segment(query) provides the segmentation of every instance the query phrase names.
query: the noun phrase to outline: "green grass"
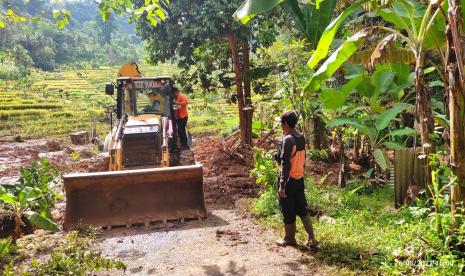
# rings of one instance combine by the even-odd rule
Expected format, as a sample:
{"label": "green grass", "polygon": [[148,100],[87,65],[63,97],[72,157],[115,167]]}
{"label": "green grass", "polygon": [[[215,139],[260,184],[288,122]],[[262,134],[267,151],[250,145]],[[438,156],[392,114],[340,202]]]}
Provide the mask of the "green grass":
{"label": "green grass", "polygon": [[213,104],[210,104],[205,107],[202,100],[196,99],[191,102],[189,120],[188,126],[190,131],[194,136],[197,135],[225,136],[231,133],[238,128],[239,121],[236,109],[225,111],[228,104],[224,101],[219,100]]}
{"label": "green grass", "polygon": [[4,105],[0,106],[0,110],[20,110],[39,109],[55,109],[62,108],[63,106],[59,104],[11,104],[7,105]]}
{"label": "green grass", "polygon": [[[307,178],[306,195],[310,208],[326,216],[320,220],[312,219],[317,239],[320,241],[321,249],[315,254],[304,254],[302,262],[307,262],[312,266],[322,267],[335,271],[330,274],[345,275],[409,274],[412,269],[411,264],[402,263],[402,258],[395,255],[396,250],[400,248],[410,248],[411,243],[422,243],[420,236],[424,235],[431,226],[428,220],[418,220],[406,219],[410,216],[408,208],[397,211],[393,208],[394,196],[393,187],[389,186],[354,192],[354,186],[346,188],[340,188],[332,186],[322,188]],[[276,196],[271,193],[264,193],[260,199],[254,201],[252,205],[252,212],[261,217],[260,222],[266,227],[271,227],[283,235],[282,218],[276,206]],[[422,272],[429,275],[453,275],[458,268],[451,269],[431,266],[433,267],[416,268],[416,272]],[[305,243],[307,237],[299,219],[297,239],[301,243]]]}

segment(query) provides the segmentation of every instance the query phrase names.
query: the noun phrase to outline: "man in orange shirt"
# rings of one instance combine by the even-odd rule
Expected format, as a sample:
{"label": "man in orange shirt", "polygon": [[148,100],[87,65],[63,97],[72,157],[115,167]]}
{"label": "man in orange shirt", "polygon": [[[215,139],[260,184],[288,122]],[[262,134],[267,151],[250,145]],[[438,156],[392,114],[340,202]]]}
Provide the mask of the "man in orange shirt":
{"label": "man in orange shirt", "polygon": [[186,127],[188,119],[188,109],[187,111],[188,100],[187,96],[183,95],[176,87],[173,87],[174,96],[174,106],[175,116],[178,134],[181,144],[181,150],[189,149],[187,138]]}
{"label": "man in orange shirt", "polygon": [[280,177],[278,186],[279,204],[283,217],[285,235],[283,239],[276,241],[276,245],[285,246],[289,245],[293,246],[298,245],[295,238],[296,230],[296,216],[300,217],[305,230],[308,235],[308,241],[306,245],[308,248],[313,250],[318,248],[318,244],[315,237],[311,221],[307,207],[308,207],[304,191],[305,187],[304,183],[304,179],[306,155],[306,148],[305,137],[295,130],[298,119],[297,114],[293,111],[287,111],[279,119],[284,134],[282,147],[279,154],[276,158],[280,166]]}

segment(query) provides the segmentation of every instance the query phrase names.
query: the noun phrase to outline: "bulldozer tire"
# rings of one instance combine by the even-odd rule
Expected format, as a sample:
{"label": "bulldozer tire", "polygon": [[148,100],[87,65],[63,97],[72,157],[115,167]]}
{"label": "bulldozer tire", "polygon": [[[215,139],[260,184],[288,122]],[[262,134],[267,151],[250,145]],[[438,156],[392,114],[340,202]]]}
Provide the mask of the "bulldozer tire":
{"label": "bulldozer tire", "polygon": [[194,165],[196,164],[195,159],[194,153],[190,150],[180,150],[182,151],[177,151],[170,154],[170,167],[175,166],[185,166]]}
{"label": "bulldozer tire", "polygon": [[169,164],[170,167],[177,166],[179,165],[179,152],[175,151],[175,152],[170,153]]}
{"label": "bulldozer tire", "polygon": [[179,156],[178,165],[181,166],[195,165],[195,160],[194,153],[190,150],[183,150],[179,152]]}

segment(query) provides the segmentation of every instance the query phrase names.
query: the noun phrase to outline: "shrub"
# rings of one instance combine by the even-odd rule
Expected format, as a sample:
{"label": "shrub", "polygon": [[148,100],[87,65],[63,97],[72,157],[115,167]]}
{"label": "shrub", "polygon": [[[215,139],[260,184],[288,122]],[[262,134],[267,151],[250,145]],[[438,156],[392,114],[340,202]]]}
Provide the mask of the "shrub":
{"label": "shrub", "polygon": [[16,80],[24,76],[25,74],[26,73],[22,70],[13,65],[4,64],[0,64],[0,79],[7,80]]}
{"label": "shrub", "polygon": [[29,268],[14,266],[9,266],[4,269],[3,275],[94,275],[102,270],[109,271],[116,269],[117,270],[126,270],[126,265],[120,261],[102,257],[101,253],[92,248],[95,237],[85,237],[79,236],[77,232],[72,232],[67,238],[66,243],[55,249],[49,258],[41,262],[35,259],[31,261]]}
{"label": "shrub", "polygon": [[13,244],[11,239],[7,238],[8,239],[1,239],[0,242],[0,267],[3,266],[11,261],[12,261],[12,256],[16,251],[17,247]]}
{"label": "shrub", "polygon": [[418,233],[415,237],[402,240],[401,246],[395,249],[392,253],[392,264],[386,265],[388,272],[405,273],[418,273],[427,272],[431,274],[446,275],[457,275],[463,273],[465,268],[465,217],[461,208],[455,214],[451,210],[451,204],[449,195],[445,195],[444,190],[448,188],[452,188],[456,183],[456,179],[452,172],[450,167],[446,164],[439,161],[441,159],[435,154],[430,156],[430,163],[435,168],[432,172],[432,182],[431,186],[426,188],[429,192],[429,196],[425,196],[424,199],[417,199],[414,206],[406,207],[404,211],[404,217],[397,223],[408,232]]}
{"label": "shrub", "polygon": [[34,164],[26,168],[21,169],[19,182],[11,185],[4,185],[0,186],[0,199],[4,205],[3,207],[11,214],[14,219],[14,232],[11,237],[15,240],[23,235],[21,225],[26,224],[27,220],[41,228],[52,231],[59,231],[58,227],[53,220],[53,217],[50,211],[50,207],[54,205],[56,200],[59,195],[50,188],[50,184],[54,181],[56,174],[50,170],[50,166],[45,159],[41,159],[40,164]]}
{"label": "shrub", "polygon": [[255,215],[262,216],[267,216],[272,215],[277,213],[279,209],[277,204],[278,200],[277,191],[277,183],[279,175],[279,171],[277,163],[273,159],[272,152],[267,152],[265,153],[259,149],[255,149],[254,160],[254,169],[251,170],[251,174],[256,178],[256,184],[264,186],[264,192],[261,193],[258,199],[254,200],[252,204],[252,211]]}

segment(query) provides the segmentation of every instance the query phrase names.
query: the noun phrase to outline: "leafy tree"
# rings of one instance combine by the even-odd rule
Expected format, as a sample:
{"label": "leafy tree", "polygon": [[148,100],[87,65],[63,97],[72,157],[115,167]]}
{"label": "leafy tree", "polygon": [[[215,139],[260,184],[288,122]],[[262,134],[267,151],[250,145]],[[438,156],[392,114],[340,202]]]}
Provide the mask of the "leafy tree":
{"label": "leafy tree", "polygon": [[116,30],[116,26],[114,17],[112,16],[103,21],[101,16],[97,14],[95,19],[98,30],[98,35],[103,43],[106,44],[110,44],[112,37],[113,32]]}
{"label": "leafy tree", "polygon": [[[263,13],[268,13],[280,5],[285,7],[287,18],[291,18],[300,36],[304,39],[307,49],[314,49],[327,25],[330,23],[332,12],[336,6],[337,0],[328,0],[322,1],[318,0],[313,2],[300,3],[296,0],[246,0],[235,12],[234,17],[245,24],[258,14]],[[316,96],[315,94],[309,95],[309,93],[304,94],[297,88],[294,82],[294,87],[295,97],[301,98],[298,110],[304,122],[303,129],[307,137],[313,137],[313,147],[318,149],[327,147],[327,138],[324,121],[320,112],[320,106],[318,102],[313,100]]]}
{"label": "leafy tree", "polygon": [[[240,119],[241,139],[242,144],[251,144],[252,120],[253,109],[251,99],[251,85],[247,73],[250,67],[249,55],[250,51],[250,44],[248,40],[250,29],[233,22],[232,15],[239,5],[240,1],[229,1],[225,0],[213,1],[202,0],[198,1],[176,0],[171,2],[167,10],[168,16],[164,23],[154,27],[149,20],[138,20],[137,28],[140,35],[145,42],[149,53],[149,61],[155,63],[173,59],[182,67],[188,67],[196,63],[195,49],[207,43],[213,44],[224,43],[223,39],[227,39],[231,53],[233,66],[235,74],[235,82],[238,99],[238,106]],[[141,1],[136,1],[136,7],[141,7],[145,3]]]}
{"label": "leafy tree", "polygon": [[[58,30],[52,18],[44,18],[28,21],[23,24],[7,25],[4,29],[0,29],[0,46],[5,53],[7,61],[17,65],[12,67],[3,66],[3,73],[8,68],[13,70],[11,74],[2,74],[2,78],[18,75],[13,71],[20,71],[24,74],[28,73],[28,67],[34,66],[43,70],[55,70],[64,66],[88,66],[92,63],[98,65],[106,65],[127,60],[139,60],[142,55],[143,46],[140,39],[135,36],[135,25],[127,23],[127,17],[112,16],[107,22],[102,21],[95,2],[83,1],[77,2],[66,2],[65,7],[73,12],[74,16],[66,30]],[[112,35],[112,50],[102,46],[102,40],[109,39]],[[124,36],[115,34],[124,32]],[[111,28],[107,28],[109,23]]]}
{"label": "leafy tree", "polygon": [[33,61],[28,52],[25,48],[20,45],[17,45],[13,48],[12,53],[12,54],[16,64],[22,67],[24,71],[27,71],[29,67],[33,65]]}

